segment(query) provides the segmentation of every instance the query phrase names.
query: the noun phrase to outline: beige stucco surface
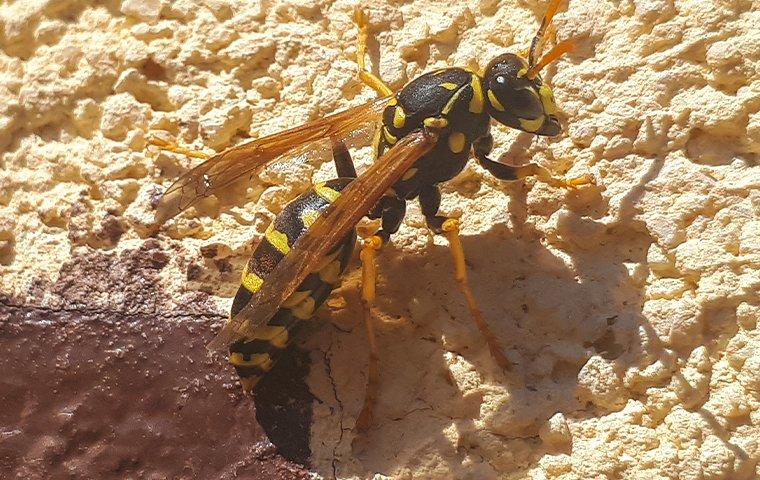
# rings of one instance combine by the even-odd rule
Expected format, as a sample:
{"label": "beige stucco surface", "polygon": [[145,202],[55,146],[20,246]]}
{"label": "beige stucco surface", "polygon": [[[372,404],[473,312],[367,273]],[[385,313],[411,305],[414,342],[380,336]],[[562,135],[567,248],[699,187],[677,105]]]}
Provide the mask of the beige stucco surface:
{"label": "beige stucco surface", "polygon": [[[351,430],[363,397],[367,357],[355,268],[317,317],[324,323],[304,343],[313,353],[309,385],[316,398],[311,439],[315,473],[343,478],[750,479],[760,475],[760,165],[760,2],[690,0],[570,1],[556,18],[557,38],[577,38],[577,50],[547,69],[566,131],[558,138],[538,139],[497,127],[495,156],[510,163],[538,162],[563,175],[594,174],[596,185],[569,192],[529,180],[507,185],[473,164],[444,188],[443,211],[461,214],[472,289],[515,366],[508,375],[498,369],[472,322],[454,282],[445,240],[428,235],[416,204],[381,259],[376,318],[383,367],[375,426],[360,439]],[[42,306],[51,299],[35,285],[55,284],[60,266],[85,249],[117,252],[140,245],[149,236],[156,194],[199,160],[148,150],[146,138],[161,131],[178,142],[210,153],[374,98],[355,78],[353,1],[284,2],[20,0],[0,5],[0,292]],[[168,223],[157,238],[172,257],[160,280],[172,300],[161,304],[163,312],[182,307],[182,299],[209,293],[211,310],[225,312],[237,287],[239,271],[272,215],[316,179],[330,178],[332,166],[295,163],[269,169],[255,188],[241,182],[218,201],[209,201]],[[479,68],[500,52],[524,49],[538,25],[544,4],[531,0],[444,1],[366,2],[375,37],[369,56],[380,75],[396,89],[424,71],[451,65]],[[200,253],[209,245],[234,268],[219,268]],[[93,308],[106,308],[111,299],[94,291],[89,300]],[[369,148],[355,152],[361,166],[369,162]],[[190,266],[201,272],[188,280]]]}

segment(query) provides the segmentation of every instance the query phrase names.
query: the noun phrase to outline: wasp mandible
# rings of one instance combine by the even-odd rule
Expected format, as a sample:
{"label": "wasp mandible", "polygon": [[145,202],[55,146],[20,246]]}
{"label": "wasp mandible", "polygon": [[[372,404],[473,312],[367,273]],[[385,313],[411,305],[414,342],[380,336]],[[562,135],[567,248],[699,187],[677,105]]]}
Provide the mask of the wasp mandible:
{"label": "wasp mandible", "polygon": [[[285,349],[299,328],[306,322],[337,285],[350,260],[356,240],[356,224],[364,217],[381,221],[379,231],[364,239],[361,254],[364,321],[369,343],[369,369],[364,405],[355,424],[359,431],[370,426],[379,380],[379,355],[371,319],[371,307],[375,297],[375,254],[397,232],[405,215],[407,201],[417,198],[430,231],[447,236],[454,261],[454,274],[474,320],[497,363],[506,370],[510,366],[499,341],[483,317],[468,286],[463,248],[459,236],[459,220],[439,214],[441,195],[439,185],[460,173],[471,155],[492,175],[507,182],[531,176],[555,186],[571,188],[591,182],[590,176],[567,179],[554,178],[547,169],[534,163],[515,167],[489,159],[492,149],[491,120],[534,135],[554,136],[562,132],[552,91],[539,74],[541,69],[571,49],[571,41],[560,42],[539,60],[548,28],[562,0],[551,0],[526,56],[508,52],[493,59],[481,73],[453,66],[422,74],[396,93],[364,66],[369,29],[366,15],[358,8],[353,16],[359,30],[356,62],[360,80],[380,94],[381,98],[271,136],[233,147],[210,157],[177,180],[164,194],[157,207],[156,220],[159,225],[194,204],[199,199],[219,192],[240,177],[251,176],[270,163],[298,157],[313,158],[330,148],[339,178],[317,184],[283,208],[268,228],[242,273],[241,285],[233,301],[229,321],[207,348],[229,352],[229,361],[239,374],[244,390],[249,393]],[[373,138],[375,162],[358,177],[345,142],[358,134]],[[188,154],[194,153],[167,143],[158,143],[162,148]]]}

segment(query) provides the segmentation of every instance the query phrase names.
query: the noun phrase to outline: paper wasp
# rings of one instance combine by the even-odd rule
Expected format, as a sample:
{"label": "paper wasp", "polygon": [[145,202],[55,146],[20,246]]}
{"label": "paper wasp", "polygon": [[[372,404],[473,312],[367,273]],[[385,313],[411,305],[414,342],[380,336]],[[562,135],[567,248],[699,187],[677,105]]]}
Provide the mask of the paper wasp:
{"label": "paper wasp", "polygon": [[[536,135],[554,136],[561,132],[551,88],[542,81],[538,71],[570,49],[570,42],[559,43],[539,61],[547,29],[561,0],[551,0],[526,57],[509,53],[494,58],[482,73],[460,68],[445,68],[422,75],[395,93],[378,77],[366,70],[364,61],[368,31],[368,20],[358,8],[354,17],[359,29],[357,56],[359,78],[383,97],[284,132],[239,145],[211,157],[182,176],[164,194],[157,208],[156,221],[160,224],[180,213],[199,199],[217,193],[237,179],[254,174],[269,163],[299,157],[309,158],[331,148],[339,178],[315,186],[285,207],[268,229],[244,270],[228,323],[209,345],[210,350],[226,351],[247,392],[272,366],[302,323],[309,318],[335,287],[353,252],[356,225],[364,216],[382,221],[379,231],[365,239],[360,257],[363,265],[362,296],[370,353],[367,394],[356,426],[361,429],[369,426],[379,375],[378,358],[370,312],[375,293],[375,253],[397,231],[405,215],[406,201],[417,198],[429,229],[448,238],[455,265],[455,275],[475,321],[499,366],[507,369],[509,364],[501,347],[479,311],[467,284],[463,250],[458,235],[458,221],[438,214],[441,197],[438,185],[461,172],[472,152],[482,167],[501,180],[515,180],[533,175],[556,186],[571,187],[591,182],[587,177],[565,180],[553,178],[545,168],[532,164],[514,167],[487,158],[493,147],[489,120]],[[358,134],[374,134],[375,163],[358,177],[344,142]],[[166,149],[183,152],[179,147],[163,144]]]}

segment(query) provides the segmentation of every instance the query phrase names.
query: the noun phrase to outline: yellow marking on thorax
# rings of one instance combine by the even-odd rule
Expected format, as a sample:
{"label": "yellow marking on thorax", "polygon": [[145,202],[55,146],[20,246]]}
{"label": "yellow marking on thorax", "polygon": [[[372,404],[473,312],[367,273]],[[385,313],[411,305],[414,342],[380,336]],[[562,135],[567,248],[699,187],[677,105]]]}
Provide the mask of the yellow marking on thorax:
{"label": "yellow marking on thorax", "polygon": [[246,264],[244,268],[243,272],[241,276],[241,283],[246,289],[252,293],[258,292],[262,286],[264,282],[264,280],[256,274],[248,271],[248,264]]}
{"label": "yellow marking on thorax", "polygon": [[449,100],[442,110],[442,114],[448,114],[453,108],[458,100],[464,89],[462,88],[461,88],[455,92]]}
{"label": "yellow marking on thorax", "polygon": [[322,198],[328,202],[332,203],[340,196],[340,192],[326,186],[325,181],[317,184],[313,186],[314,191]]}
{"label": "yellow marking on thorax", "polygon": [[389,106],[396,106],[398,102],[398,101],[396,97],[392,97],[388,102],[386,105]]}
{"label": "yellow marking on thorax", "polygon": [[484,99],[482,87],[480,79],[477,75],[473,73],[472,75],[471,86],[473,93],[472,99],[470,100],[469,109],[470,112],[478,114],[483,112],[484,103]]}
{"label": "yellow marking on thorax", "polygon": [[325,283],[332,285],[336,284],[340,275],[341,271],[341,265],[340,261],[336,260],[319,270],[319,276],[321,280]]}
{"label": "yellow marking on thorax", "polygon": [[258,354],[250,354],[250,360],[245,360],[244,355],[238,352],[232,352],[229,357],[229,363],[235,366],[246,367],[257,366],[263,370],[269,370],[272,365],[272,361],[270,355],[266,353]]}
{"label": "yellow marking on thorax", "polygon": [[459,86],[458,84],[450,82],[443,82],[445,83],[441,83],[440,86],[448,90],[452,91],[458,88]]}
{"label": "yellow marking on thorax", "polygon": [[320,212],[318,210],[310,209],[304,209],[301,214],[301,219],[304,225],[307,229],[311,227],[314,223],[320,216]]}
{"label": "yellow marking on thorax", "polygon": [[306,320],[310,319],[313,315],[315,308],[315,299],[309,296],[299,303],[290,309],[295,317],[302,320]]}
{"label": "yellow marking on thorax", "polygon": [[274,223],[272,223],[267,229],[265,233],[266,238],[278,251],[284,255],[287,255],[290,251],[290,247],[288,243],[287,235],[281,232],[277,231],[274,227]]}
{"label": "yellow marking on thorax", "polygon": [[398,138],[391,134],[387,127],[383,127],[383,134],[387,142],[392,145],[396,143]]}
{"label": "yellow marking on thorax", "polygon": [[448,145],[450,149],[453,153],[461,153],[465,147],[466,139],[465,135],[460,132],[452,132],[448,138]]}
{"label": "yellow marking on thorax", "polygon": [[525,131],[530,132],[534,132],[539,130],[542,126],[544,122],[545,117],[543,115],[536,119],[526,119],[518,118],[521,126]]}
{"label": "yellow marking on thorax", "polygon": [[405,112],[401,106],[396,106],[394,113],[393,122],[393,126],[398,129],[403,128],[406,118]]}
{"label": "yellow marking on thorax", "polygon": [[557,112],[556,104],[554,100],[552,89],[547,85],[543,84],[539,89],[539,94],[545,113],[549,114],[553,114]]}
{"label": "yellow marking on thorax", "polygon": [[495,95],[492,90],[489,89],[487,92],[487,96],[490,103],[496,110],[501,111],[505,111],[505,107],[501,104]]}
{"label": "yellow marking on thorax", "polygon": [[311,290],[305,290],[303,291],[296,291],[292,293],[290,297],[289,297],[283,302],[282,307],[289,309],[302,302],[306,298],[310,296],[312,292]]}
{"label": "yellow marking on thorax", "polygon": [[429,117],[423,120],[424,125],[431,128],[445,128],[448,124],[448,120],[444,118],[438,117]]}
{"label": "yellow marking on thorax", "polygon": [[410,179],[416,175],[418,169],[416,168],[411,168],[402,176],[402,181],[406,181]]}

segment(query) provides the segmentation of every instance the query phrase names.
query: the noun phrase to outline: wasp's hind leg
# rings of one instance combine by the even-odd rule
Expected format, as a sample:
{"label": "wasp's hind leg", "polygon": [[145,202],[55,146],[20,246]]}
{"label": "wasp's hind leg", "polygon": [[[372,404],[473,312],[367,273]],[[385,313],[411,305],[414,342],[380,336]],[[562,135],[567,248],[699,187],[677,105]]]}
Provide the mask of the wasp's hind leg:
{"label": "wasp's hind leg", "polygon": [[379,365],[380,361],[371,314],[372,305],[375,299],[376,269],[375,259],[377,252],[389,239],[391,235],[397,232],[406,212],[406,202],[402,199],[393,195],[385,195],[369,215],[370,218],[381,218],[381,229],[373,235],[364,239],[364,245],[360,254],[362,265],[362,299],[364,315],[364,321],[370,349],[367,386],[363,407],[356,421],[356,430],[361,432],[366,430],[371,426],[380,378]]}
{"label": "wasp's hind leg", "polygon": [[161,150],[168,151],[195,158],[207,159],[211,156],[203,152],[182,147],[173,142],[169,141],[153,136],[148,139],[149,144],[157,147]]}
{"label": "wasp's hind leg", "polygon": [[498,179],[508,181],[520,180],[530,176],[534,176],[543,182],[556,187],[567,188],[574,188],[588,184],[593,184],[595,179],[590,175],[582,175],[578,177],[566,178],[557,178],[553,176],[549,170],[535,163],[531,163],[520,166],[514,166],[501,163],[491,160],[487,156],[491,151],[493,142],[492,137],[489,135],[475,142],[474,147],[477,159],[481,166],[487,170]]}
{"label": "wasp's hind leg", "polygon": [[379,365],[380,361],[371,312],[373,303],[375,298],[376,270],[375,260],[377,251],[382,247],[383,241],[379,236],[375,235],[365,239],[360,256],[362,267],[362,288],[361,295],[365,328],[370,349],[369,358],[367,383],[363,405],[355,424],[356,430],[360,432],[367,431],[372,423],[374,408],[376,402],[380,377]]}
{"label": "wasp's hind leg", "polygon": [[367,48],[367,44],[369,33],[369,22],[366,13],[361,9],[357,7],[354,12],[354,21],[356,24],[359,32],[357,42],[357,55],[356,59],[359,69],[359,77],[361,81],[383,96],[391,95],[394,92],[384,83],[380,77],[374,74],[366,68],[365,59]]}
{"label": "wasp's hind leg", "polygon": [[464,252],[459,235],[459,220],[437,215],[440,204],[441,196],[438,187],[434,185],[430,185],[421,191],[419,198],[421,209],[428,226],[433,232],[444,234],[448,240],[454,264],[454,276],[466,301],[472,317],[478,328],[485,339],[492,355],[497,364],[503,369],[509,369],[510,363],[506,357],[499,341],[484,319],[471,291],[468,284]]}

